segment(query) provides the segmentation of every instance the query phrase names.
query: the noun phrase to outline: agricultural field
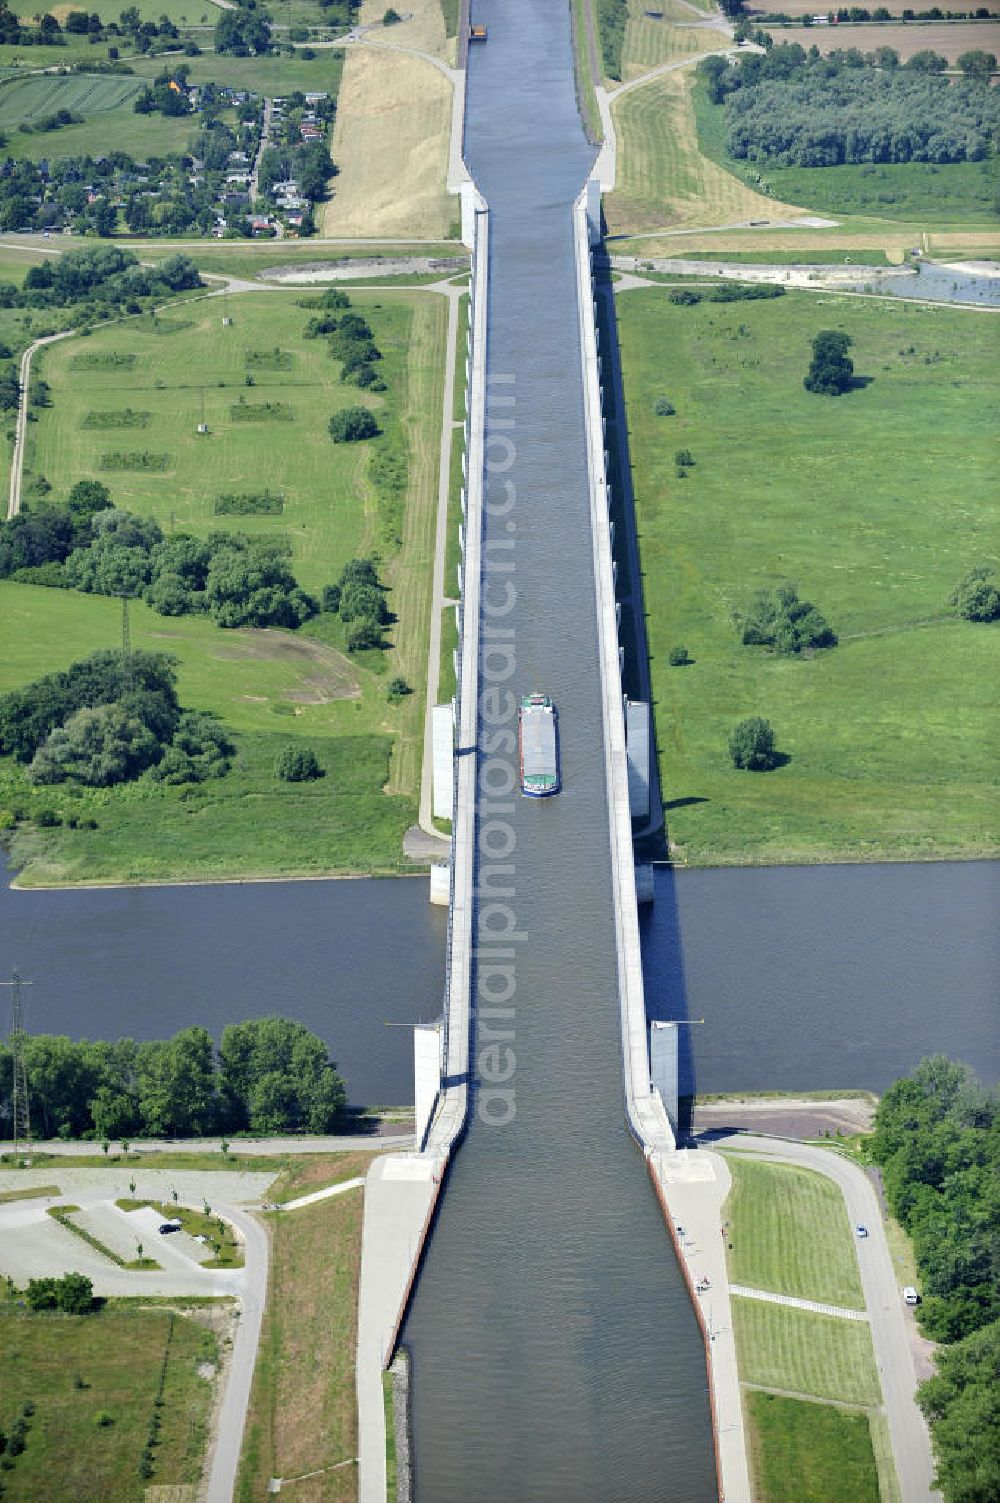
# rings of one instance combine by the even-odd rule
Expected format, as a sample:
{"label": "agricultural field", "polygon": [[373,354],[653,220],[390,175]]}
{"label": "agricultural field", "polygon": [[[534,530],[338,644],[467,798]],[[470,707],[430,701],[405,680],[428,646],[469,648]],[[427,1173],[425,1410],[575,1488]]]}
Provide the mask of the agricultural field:
{"label": "agricultural field", "polygon": [[954,63],[961,54],[974,49],[1000,53],[1000,23],[960,22],[918,23],[896,23],[824,26],[813,26],[807,29],[766,24],[764,29],[770,33],[776,43],[797,42],[806,47],[817,46],[821,54],[853,48],[869,53],[881,47],[892,47],[904,62],[918,52],[928,50],[938,53]]}
{"label": "agricultural field", "polygon": [[357,1330],[357,1292],[360,1269],[363,1192],[361,1188],[273,1220],[268,1294],[235,1494],[236,1503],[251,1503],[265,1495],[271,1476],[299,1477],[324,1469],[321,1492],[307,1482],[295,1484],[302,1496],[330,1503],[348,1503],[356,1497],[357,1422],[354,1377]]}
{"label": "agricultural field", "polygon": [[809,212],[839,215],[862,215],[889,221],[909,221],[915,226],[909,238],[916,245],[921,230],[937,226],[948,228],[961,224],[998,226],[994,205],[1000,185],[1000,163],[997,159],[941,165],[931,163],[853,164],[820,168],[757,166],[732,160],[725,150],[725,108],[712,106],[703,87],[690,80],[696,123],[696,150],[741,183],[761,170],[773,197],[757,199],[765,208],[753,218],[784,218],[782,202],[807,206]]}
{"label": "agricultural field", "polygon": [[616,236],[661,228],[725,225],[735,222],[793,217],[802,212],[789,204],[764,197],[700,152],[691,94],[692,80],[688,69],[662,75],[617,100],[612,107],[619,145],[616,188],[603,202],[609,235]]}
{"label": "agricultural field", "polygon": [[[45,371],[54,403],[32,427],[32,461],[60,496],[85,475],[105,480],[117,505],[155,516],[163,527],[206,533],[222,527],[289,540],[294,573],[305,588],[318,594],[351,557],[376,552],[393,616],[390,651],[345,655],[340,617],[318,616],[300,631],[222,631],[204,617],[161,617],[138,601],[130,607],[131,643],[176,655],[180,701],[191,708],[214,709],[237,737],[238,757],[230,776],[187,791],[153,784],[82,794],[27,790],[22,771],[0,763],[0,805],[33,800],[97,819],[99,829],[19,830],[13,852],[25,882],[136,880],[398,868],[403,831],[414,819],[420,771],[446,309],[440,297],[412,292],[357,295],[354,306],[368,317],[384,357],[387,394],[369,396],[343,384],[322,340],[304,341],[300,332],[310,314],[285,292],[230,299],[231,326],[223,328],[221,301],[189,305],[156,322],[139,318],[54,347]],[[0,584],[0,599],[7,627],[0,690],[6,690],[120,639],[118,601],[9,583]],[[330,413],[362,400],[376,409],[387,455],[409,456],[405,489],[401,493],[369,472],[373,445],[333,445],[325,430]],[[302,738],[313,748],[327,776],[309,784],[281,785],[271,775],[278,749]],[[217,495],[268,490],[284,499],[280,515],[215,516]],[[129,410],[142,431],[99,427]],[[398,675],[415,691],[390,702],[385,686]],[[243,421],[247,407],[283,420]],[[155,455],[163,470],[139,463],[135,455]],[[246,799],[254,799],[254,826],[246,821]],[[197,434],[203,411],[209,433]]]}
{"label": "agricultural field", "polygon": [[732,1224],[728,1262],[730,1281],[748,1286],[852,1309],[864,1309],[854,1239],[840,1191],[833,1182],[815,1171],[757,1161],[734,1153],[726,1157],[733,1181],[725,1212]]}
{"label": "agricultural field", "polygon": [[12,130],[23,122],[30,124],[61,109],[83,114],[96,114],[112,111],[132,102],[144,86],[142,80],[126,77],[75,74],[68,77],[37,77],[17,80],[0,88],[0,130]]}
{"label": "agricultural field", "polygon": [[[212,1332],[197,1321],[154,1307],[124,1309],[112,1306],[87,1316],[27,1314],[4,1305],[0,1307],[0,1355],[6,1376],[0,1410],[0,1425],[7,1434],[25,1402],[33,1405],[24,1450],[3,1473],[3,1494],[8,1503],[77,1503],[80,1498],[101,1498],[102,1503],[141,1503],[150,1485],[172,1489],[197,1484],[201,1475],[212,1384],[198,1369],[215,1370],[218,1346]],[[152,1477],[148,1484],[138,1469],[152,1414],[157,1413],[162,1421]],[[164,1362],[163,1405],[154,1409]]]}
{"label": "agricultural field", "polygon": [[[428,61],[390,48],[406,46],[443,57],[448,46],[439,0],[419,0],[413,19],[394,27],[385,47],[352,49],[345,65],[331,149],[338,171],[324,215],[324,236],[404,236],[450,238],[457,211],[446,190],[453,89],[447,78]],[[382,14],[376,0],[366,0],[360,19],[365,25]]]}
{"label": "agricultural field", "polygon": [[[767,302],[672,306],[666,288],[622,294],[618,312],[661,776],[671,850],[676,859],[698,865],[988,856],[999,849],[994,722],[982,688],[1000,675],[997,628],[961,621],[948,608],[949,592],[974,564],[995,560],[992,436],[982,417],[1000,402],[994,321],[975,312],[794,293]],[[837,647],[807,657],[774,655],[742,645],[731,618],[761,590],[787,580],[818,607],[840,637]],[[836,400],[803,389],[813,336],[826,327],[851,335],[856,372],[867,383]],[[785,764],[766,774],[739,772],[730,764],[726,739],[733,724],[751,714],[771,721]],[[670,668],[667,655],[679,643],[687,647],[694,665]],[[679,480],[673,456],[683,447],[695,462]],[[658,418],[653,405],[663,395],[677,414]]]}

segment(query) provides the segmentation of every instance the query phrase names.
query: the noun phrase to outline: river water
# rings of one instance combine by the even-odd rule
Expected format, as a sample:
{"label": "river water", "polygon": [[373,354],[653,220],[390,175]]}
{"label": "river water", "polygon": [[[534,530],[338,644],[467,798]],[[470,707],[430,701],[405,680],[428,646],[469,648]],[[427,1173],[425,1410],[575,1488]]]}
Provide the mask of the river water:
{"label": "river water", "polygon": [[[773,1089],[867,1088],[879,1091],[929,1053],[946,1051],[970,1063],[985,1082],[1000,1079],[1000,864],[974,862],[656,871],[656,904],[640,911],[647,1006],[651,1018],[706,1018],[689,1036],[695,1052],[685,1060],[685,1086],[707,1093]],[[384,1023],[427,1021],[440,1012],[446,914],[428,903],[427,878],[45,892],[15,891],[0,882],[0,971],[15,965],[35,984],[24,995],[31,1030],[80,1036],[158,1038],[197,1022],[217,1035],[225,1024],[277,1011],[303,1022],[323,1038],[338,1061],[355,1104],[404,1104],[413,1102],[412,1035]]]}

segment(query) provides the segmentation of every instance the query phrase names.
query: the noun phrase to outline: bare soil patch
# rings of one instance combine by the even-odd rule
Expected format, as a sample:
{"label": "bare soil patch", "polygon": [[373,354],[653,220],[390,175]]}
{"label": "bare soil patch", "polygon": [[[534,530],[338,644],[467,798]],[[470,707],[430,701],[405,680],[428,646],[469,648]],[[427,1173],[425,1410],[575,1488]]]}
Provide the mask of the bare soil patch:
{"label": "bare soil patch", "polygon": [[280,662],[299,670],[301,687],[287,691],[286,699],[303,704],[321,704],[344,698],[360,697],[360,685],[349,659],[329,645],[315,640],[271,629],[249,629],[228,634],[212,655],[220,659],[251,659]]}

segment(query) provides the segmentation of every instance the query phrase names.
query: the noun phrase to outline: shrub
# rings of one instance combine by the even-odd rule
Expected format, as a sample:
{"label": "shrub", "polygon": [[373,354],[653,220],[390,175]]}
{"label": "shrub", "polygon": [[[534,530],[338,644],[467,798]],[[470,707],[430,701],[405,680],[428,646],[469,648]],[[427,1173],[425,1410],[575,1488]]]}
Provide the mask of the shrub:
{"label": "shrub", "polygon": [[388,698],[393,701],[397,701],[410,695],[413,691],[404,678],[396,676],[392,679],[388,687]]}
{"label": "shrub", "polygon": [[288,744],[279,752],[274,765],[274,775],[276,779],[291,782],[299,782],[313,780],[324,775],[313,751],[309,748]]}
{"label": "shrub", "polygon": [[770,770],[776,765],[775,734],[769,722],[760,717],[750,717],[741,721],[731,730],[728,740],[729,756],[735,768],[742,770]]}
{"label": "shrub", "polygon": [[104,1409],[96,1413],[93,1418],[93,1423],[96,1428],[106,1428],[114,1425],[114,1417]]}
{"label": "shrub", "polygon": [[695,462],[689,449],[680,449],[675,454],[675,464],[680,469],[693,467]]}
{"label": "shrub", "polygon": [[690,664],[692,660],[686,647],[681,644],[672,648],[669,653],[668,660],[670,666],[675,667],[684,666]]}
{"label": "shrub", "polygon": [[749,611],[735,614],[734,619],[744,645],[765,646],[780,654],[795,654],[807,649],[827,648],[836,645],[837,637],[818,609],[809,602],[799,600],[796,587],[788,582],[772,590],[759,591]]}
{"label": "shrub", "polygon": [[676,409],[666,396],[660,396],[656,401],[654,405],[654,412],[656,416],[663,417],[675,414]]}
{"label": "shrub", "polygon": [[329,433],[335,443],[356,442],[376,437],[380,431],[374,415],[365,407],[355,406],[343,409],[332,416],[329,422]]}
{"label": "shrub", "polygon": [[689,288],[680,288],[671,291],[668,295],[669,303],[679,306],[692,306],[700,303],[702,297],[701,293]]}
{"label": "shrub", "polygon": [[323,612],[336,614],[339,609],[341,594],[341,586],[337,584],[324,586],[321,599]]}

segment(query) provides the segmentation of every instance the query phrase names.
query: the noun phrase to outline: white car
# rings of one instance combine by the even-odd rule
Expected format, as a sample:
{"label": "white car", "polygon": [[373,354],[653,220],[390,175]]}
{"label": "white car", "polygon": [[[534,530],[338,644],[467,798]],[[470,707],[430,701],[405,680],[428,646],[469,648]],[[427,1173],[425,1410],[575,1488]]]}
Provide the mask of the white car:
{"label": "white car", "polygon": [[858,1239],[867,1239],[869,1235],[867,1225],[858,1223],[855,1228],[855,1234]]}
{"label": "white car", "polygon": [[904,1301],[908,1306],[914,1306],[919,1305],[920,1297],[916,1289],[912,1286],[905,1286],[902,1290]]}

